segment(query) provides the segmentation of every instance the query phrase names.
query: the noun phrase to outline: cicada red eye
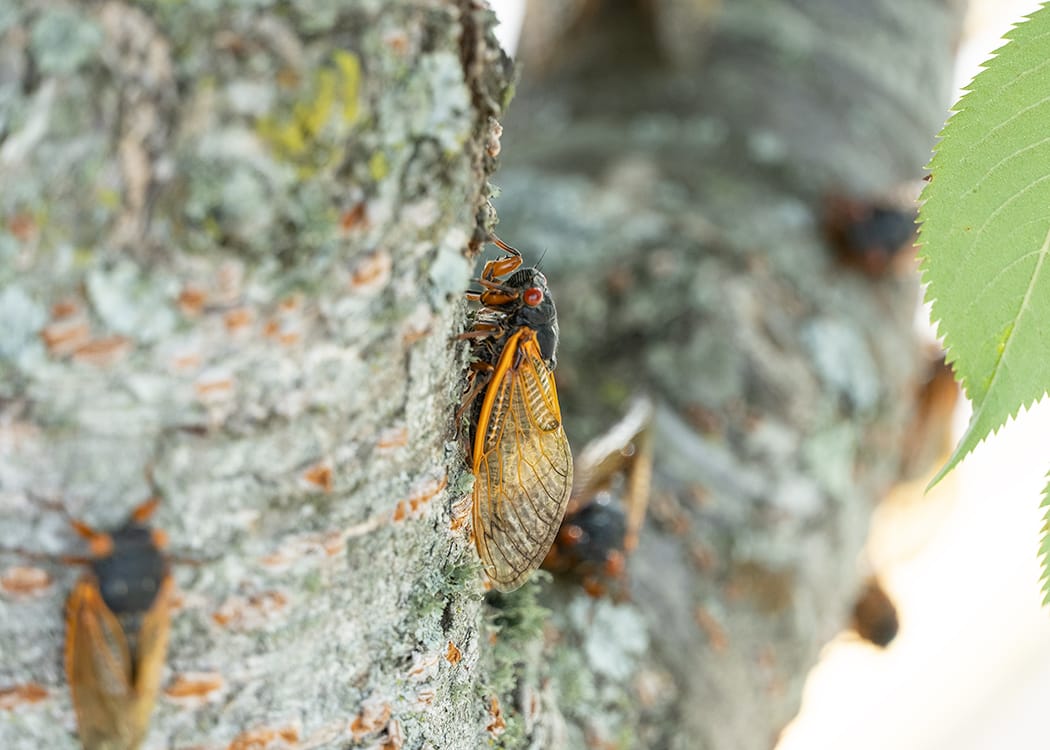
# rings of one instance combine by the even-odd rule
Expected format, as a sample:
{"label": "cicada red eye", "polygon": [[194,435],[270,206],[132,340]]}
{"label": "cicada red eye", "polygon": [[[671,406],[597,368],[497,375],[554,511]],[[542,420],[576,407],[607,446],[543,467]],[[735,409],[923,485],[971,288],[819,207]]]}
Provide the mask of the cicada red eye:
{"label": "cicada red eye", "polygon": [[527,288],[523,293],[523,300],[525,304],[531,307],[537,307],[543,300],[544,295],[542,289],[535,287]]}

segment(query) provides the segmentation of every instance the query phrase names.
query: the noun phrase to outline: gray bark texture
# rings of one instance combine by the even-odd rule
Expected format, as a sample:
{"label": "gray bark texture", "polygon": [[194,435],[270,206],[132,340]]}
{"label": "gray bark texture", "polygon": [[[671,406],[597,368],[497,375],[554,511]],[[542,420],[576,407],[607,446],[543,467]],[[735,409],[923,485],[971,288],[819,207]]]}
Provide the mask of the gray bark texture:
{"label": "gray bark texture", "polygon": [[57,2],[0,3],[0,547],[0,726],[2,749],[77,748],[72,706],[63,671],[64,601],[80,572],[56,558],[85,552],[54,503],[97,528],[113,528],[155,488],[163,499],[155,522],[169,534],[178,590],[166,669],[145,748],[767,748],[797,707],[802,681],[821,644],[842,625],[862,571],[857,563],[872,503],[894,478],[920,357],[911,332],[915,279],[868,280],[836,266],[821,243],[814,216],[827,192],[873,192],[918,175],[945,110],[958,8],[943,0],[795,0],[533,3],[523,49],[527,74],[503,137],[499,234],[542,260],[560,309],[559,390],[568,433],[576,446],[616,420],[634,392],[655,400],[656,471],[649,521],[629,565],[630,601],[597,600],[544,574],[512,595],[485,600],[473,544],[452,520],[473,482],[453,420],[465,379],[463,295],[492,216],[487,196],[512,69],[490,34],[494,18],[474,0],[393,0]]}
{"label": "gray bark texture", "polygon": [[[117,526],[151,491],[143,473],[150,468],[163,501],[155,520],[170,536],[178,588],[167,668],[146,748],[367,747],[475,748],[484,740],[492,677],[480,662],[489,638],[475,553],[465,536],[450,531],[450,500],[469,494],[470,476],[451,422],[464,383],[463,301],[485,212],[495,123],[513,69],[489,33],[495,18],[478,3],[449,1],[161,2],[31,2],[0,5],[0,383],[0,536],[4,544],[55,555],[85,553],[63,517],[38,499],[60,500],[71,514],[101,529]],[[14,708],[0,711],[0,746],[7,750],[77,748],[71,703],[62,668],[63,603],[80,571],[5,553],[6,590],[0,599],[0,688]],[[51,582],[33,586],[27,567],[44,572]],[[462,655],[456,664],[447,658],[451,641]]]}

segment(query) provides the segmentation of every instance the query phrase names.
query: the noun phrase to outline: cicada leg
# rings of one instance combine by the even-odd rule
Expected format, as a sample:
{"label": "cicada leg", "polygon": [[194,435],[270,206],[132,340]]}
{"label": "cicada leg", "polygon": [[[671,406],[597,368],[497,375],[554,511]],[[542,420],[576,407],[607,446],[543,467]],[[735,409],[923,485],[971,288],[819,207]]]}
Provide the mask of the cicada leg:
{"label": "cicada leg", "polygon": [[[133,509],[130,518],[135,522],[141,524],[145,524],[155,513],[161,501],[160,497],[155,495],[140,504]],[[159,549],[164,550],[168,545],[169,540],[167,533],[159,529],[151,529],[151,535],[154,545]],[[150,472],[148,475],[152,485],[152,473]]]}
{"label": "cicada leg", "polygon": [[498,277],[511,273],[516,270],[522,265],[523,261],[520,251],[508,245],[494,235],[490,240],[501,249],[507,252],[510,256],[486,262],[481,277],[481,281],[493,281]]}
{"label": "cicada leg", "polygon": [[471,330],[458,334],[455,338],[458,340],[474,340],[488,338],[499,338],[505,335],[505,329],[495,323],[481,322],[475,324]]}
{"label": "cicada leg", "polygon": [[469,301],[476,301],[490,307],[498,307],[517,298],[518,294],[516,290],[511,289],[495,281],[481,278],[474,280],[484,288],[479,291],[467,291],[466,296]]}
{"label": "cicada leg", "polygon": [[521,258],[521,253],[517,249],[510,246],[494,235],[492,235],[491,238],[492,243],[509,254]]}
{"label": "cicada leg", "polygon": [[160,498],[155,496],[141,503],[131,511],[130,518],[137,523],[144,524],[152,517],[160,503]]}
{"label": "cicada leg", "polygon": [[479,294],[479,299],[486,307],[498,309],[518,299],[519,294],[510,294],[499,291],[486,291]]}
{"label": "cicada leg", "polygon": [[509,274],[516,270],[521,266],[523,262],[521,256],[510,256],[486,262],[481,275],[481,281],[494,281],[497,277]]}
{"label": "cicada leg", "polygon": [[495,369],[492,365],[485,362],[478,361],[470,363],[470,371],[468,385],[468,391],[464,398],[462,403],[455,416],[457,431],[462,419],[463,415],[477,397],[488,383],[488,379],[479,377],[480,373],[490,373]]}
{"label": "cicada leg", "polygon": [[474,280],[484,288],[480,291],[468,291],[465,296],[469,301],[480,302],[487,307],[498,308],[518,298],[518,293],[497,282],[482,278]]}
{"label": "cicada leg", "polygon": [[92,558],[96,558],[105,557],[111,554],[113,549],[113,541],[110,535],[96,530],[85,523],[76,519],[70,518],[69,522],[74,531],[88,542]]}
{"label": "cicada leg", "polygon": [[32,552],[19,547],[5,550],[12,551],[31,559],[54,561],[58,560],[64,564],[75,565],[88,564],[101,555],[108,554],[112,548],[112,540],[108,534],[97,531],[85,523],[73,517],[62,501],[44,497],[32,491],[27,491],[26,495],[28,499],[38,506],[46,510],[57,513],[65,519],[78,535],[88,541],[90,546],[91,556],[52,555]]}

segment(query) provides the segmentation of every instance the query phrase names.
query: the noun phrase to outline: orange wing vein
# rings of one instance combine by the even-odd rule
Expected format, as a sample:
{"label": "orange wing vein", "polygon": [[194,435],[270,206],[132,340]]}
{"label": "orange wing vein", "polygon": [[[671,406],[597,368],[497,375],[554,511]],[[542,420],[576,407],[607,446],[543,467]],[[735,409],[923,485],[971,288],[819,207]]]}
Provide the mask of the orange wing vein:
{"label": "orange wing vein", "polygon": [[473,449],[474,490],[473,516],[476,545],[488,577],[501,592],[519,588],[533,570],[539,567],[553,542],[565,512],[572,486],[572,457],[562,424],[553,375],[542,359],[534,330],[523,328],[513,333],[506,343],[487,388],[478,420]]}
{"label": "orange wing vein", "polygon": [[131,654],[122,625],[103,601],[93,578],[87,577],[77,583],[67,605],[67,637],[65,657],[67,676],[71,688],[81,742],[85,750],[129,749],[138,747],[147,731],[166,651],[170,607],[167,600],[172,580],[166,577],[155,603],[143,618],[137,654]]}

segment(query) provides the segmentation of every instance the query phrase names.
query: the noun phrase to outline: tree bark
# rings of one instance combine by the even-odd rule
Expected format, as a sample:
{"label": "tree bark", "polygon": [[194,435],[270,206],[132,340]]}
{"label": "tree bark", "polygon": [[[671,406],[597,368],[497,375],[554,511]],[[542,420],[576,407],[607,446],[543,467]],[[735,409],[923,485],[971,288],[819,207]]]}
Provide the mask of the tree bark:
{"label": "tree bark", "polygon": [[[471,477],[452,419],[463,388],[466,351],[451,340],[465,325],[461,297],[490,218],[487,192],[511,70],[489,34],[493,18],[470,0],[140,3],[47,1],[0,11],[0,544],[54,556],[82,553],[64,518],[39,498],[54,499],[95,527],[113,528],[149,493],[148,468],[163,498],[157,522],[171,537],[179,599],[148,748],[347,747],[765,747],[796,708],[801,682],[821,643],[845,620],[871,504],[893,477],[918,357],[910,330],[915,280],[858,278],[834,264],[822,248],[813,216],[827,191],[870,192],[918,174],[944,110],[956,10],[937,0],[589,3],[543,3],[554,22],[531,15],[526,69],[542,72],[517,99],[504,141],[500,235],[530,252],[540,250],[561,311],[560,391],[568,432],[576,444],[613,422],[633,391],[656,399],[657,475],[650,520],[630,567],[632,602],[591,601],[570,585],[538,583],[486,605],[473,546],[452,523],[452,505],[469,497]],[[77,747],[62,663],[63,603],[79,571],[9,551],[0,556],[0,747]]]}
{"label": "tree bark", "polygon": [[170,535],[178,590],[167,665],[146,748],[347,747],[475,748],[484,740],[494,690],[478,563],[464,533],[450,531],[450,505],[469,493],[470,475],[451,420],[462,390],[466,352],[452,339],[464,326],[463,296],[489,213],[487,184],[511,68],[490,33],[494,17],[472,0],[220,3],[47,1],[0,8],[0,436],[0,576],[0,746],[11,750],[78,747],[63,667],[63,603],[79,571],[10,550],[54,556],[85,553],[51,499],[96,528],[113,528],[149,493],[148,469],[163,499],[156,523]]}
{"label": "tree bark", "polygon": [[615,606],[563,585],[551,592],[550,701],[563,714],[564,747],[770,748],[797,708],[803,682],[823,643],[844,626],[865,569],[861,553],[872,506],[896,478],[922,360],[912,326],[917,294],[915,274],[873,280],[835,262],[819,229],[824,203],[830,195],[873,196],[918,177],[946,111],[961,4],[945,2],[784,0],[722,3],[601,1],[531,3],[522,40],[523,80],[505,126],[503,167],[497,178],[501,237],[542,260],[559,307],[562,338],[557,375],[567,432],[577,446],[617,419],[631,393],[645,392],[657,402],[655,482],[647,527],[629,566],[632,602]]}

